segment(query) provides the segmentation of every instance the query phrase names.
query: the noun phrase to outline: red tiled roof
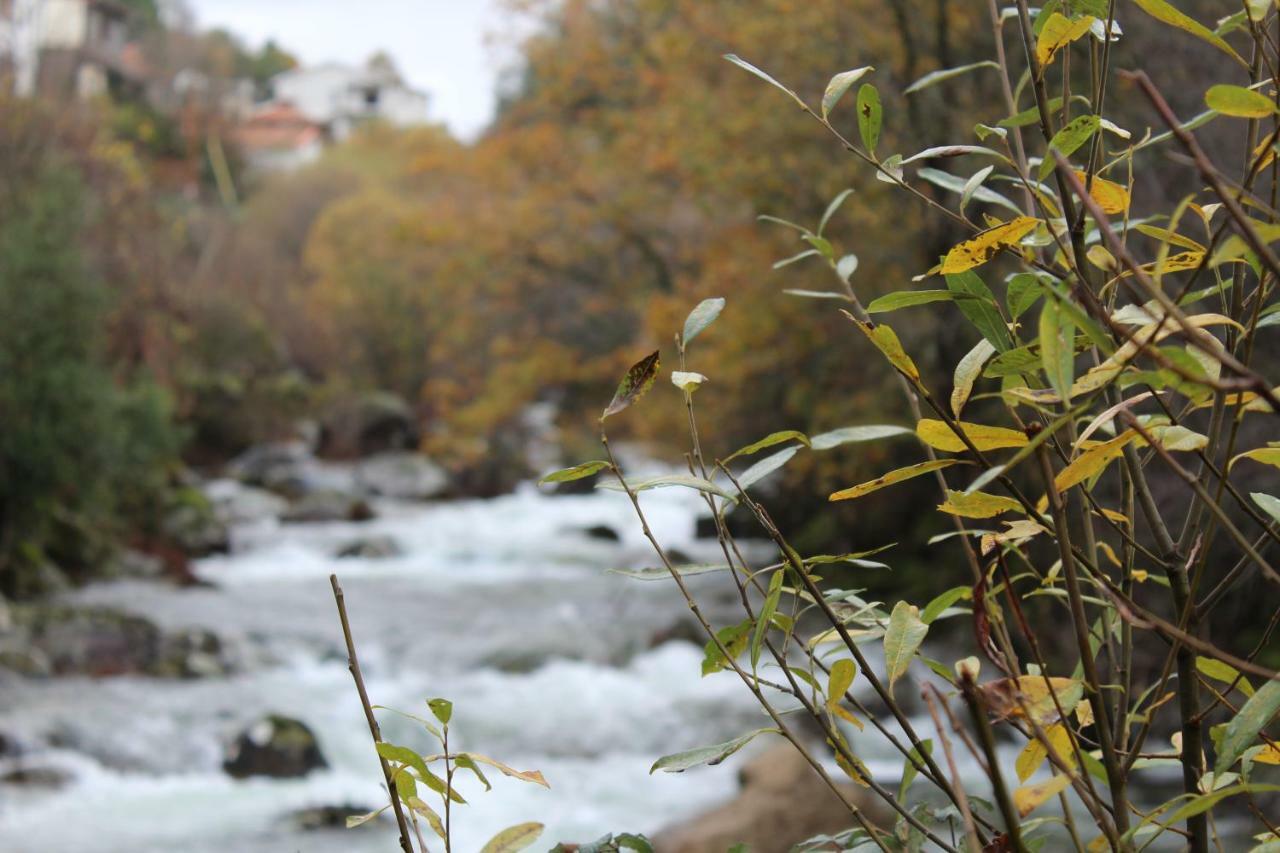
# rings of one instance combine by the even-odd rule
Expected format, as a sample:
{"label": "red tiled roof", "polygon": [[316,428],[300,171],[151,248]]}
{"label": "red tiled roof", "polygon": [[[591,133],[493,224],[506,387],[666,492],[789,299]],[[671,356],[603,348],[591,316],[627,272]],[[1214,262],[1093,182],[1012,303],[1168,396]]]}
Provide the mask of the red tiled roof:
{"label": "red tiled roof", "polygon": [[308,119],[290,103],[276,103],[265,106],[238,127],[234,136],[240,146],[247,149],[298,149],[308,146],[322,137],[322,130],[320,126]]}

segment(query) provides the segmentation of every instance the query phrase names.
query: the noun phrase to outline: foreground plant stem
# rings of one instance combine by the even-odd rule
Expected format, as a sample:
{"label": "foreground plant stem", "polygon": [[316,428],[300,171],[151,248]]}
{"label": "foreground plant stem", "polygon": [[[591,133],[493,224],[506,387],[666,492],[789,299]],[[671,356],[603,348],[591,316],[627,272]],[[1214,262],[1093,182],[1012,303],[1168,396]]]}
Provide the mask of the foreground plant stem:
{"label": "foreground plant stem", "polygon": [[[331,574],[330,579],[347,649],[349,666],[364,711],[371,735],[376,745],[382,742],[380,728],[368,697],[358,659],[348,619],[343,591],[335,574]],[[408,826],[401,806],[391,769],[387,760],[379,753],[379,759],[400,835],[400,845],[404,853],[415,853],[410,837]]]}

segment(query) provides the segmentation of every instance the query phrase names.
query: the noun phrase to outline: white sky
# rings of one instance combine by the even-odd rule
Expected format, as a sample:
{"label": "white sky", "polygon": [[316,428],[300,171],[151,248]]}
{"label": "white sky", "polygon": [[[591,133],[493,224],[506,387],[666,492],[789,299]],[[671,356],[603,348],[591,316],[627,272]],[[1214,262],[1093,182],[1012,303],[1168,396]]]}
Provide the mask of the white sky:
{"label": "white sky", "polygon": [[493,116],[498,73],[510,56],[501,38],[491,46],[486,36],[506,32],[499,0],[187,0],[202,28],[222,27],[239,35],[254,48],[271,38],[309,65],[329,60],[358,65],[379,49],[391,55],[409,84],[429,93],[432,116],[446,123],[456,135],[472,139]]}

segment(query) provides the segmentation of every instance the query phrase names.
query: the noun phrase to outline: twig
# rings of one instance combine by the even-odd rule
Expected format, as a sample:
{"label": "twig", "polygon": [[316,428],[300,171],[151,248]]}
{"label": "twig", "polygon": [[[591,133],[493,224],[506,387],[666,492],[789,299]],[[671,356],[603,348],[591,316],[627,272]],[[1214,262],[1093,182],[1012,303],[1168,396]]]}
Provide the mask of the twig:
{"label": "twig", "polygon": [[[364,683],[346,611],[343,591],[335,574],[331,574],[330,579],[348,653],[349,668],[357,689],[373,740],[377,744],[382,742],[379,725],[370,703]],[[387,786],[391,806],[395,815],[400,836],[400,845],[405,853],[415,853],[410,837],[408,825],[401,807],[390,766],[386,759],[379,753],[379,759]]]}

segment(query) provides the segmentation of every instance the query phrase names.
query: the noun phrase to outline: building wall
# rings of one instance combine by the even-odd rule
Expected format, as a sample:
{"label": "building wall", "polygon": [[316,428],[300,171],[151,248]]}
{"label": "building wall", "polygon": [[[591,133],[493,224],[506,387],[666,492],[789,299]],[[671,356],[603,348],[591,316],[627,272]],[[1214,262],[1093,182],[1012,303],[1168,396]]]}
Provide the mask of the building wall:
{"label": "building wall", "polygon": [[89,20],[87,0],[44,0],[37,3],[38,14],[36,23],[38,44],[43,48],[78,48],[86,42],[88,35],[88,24]]}

